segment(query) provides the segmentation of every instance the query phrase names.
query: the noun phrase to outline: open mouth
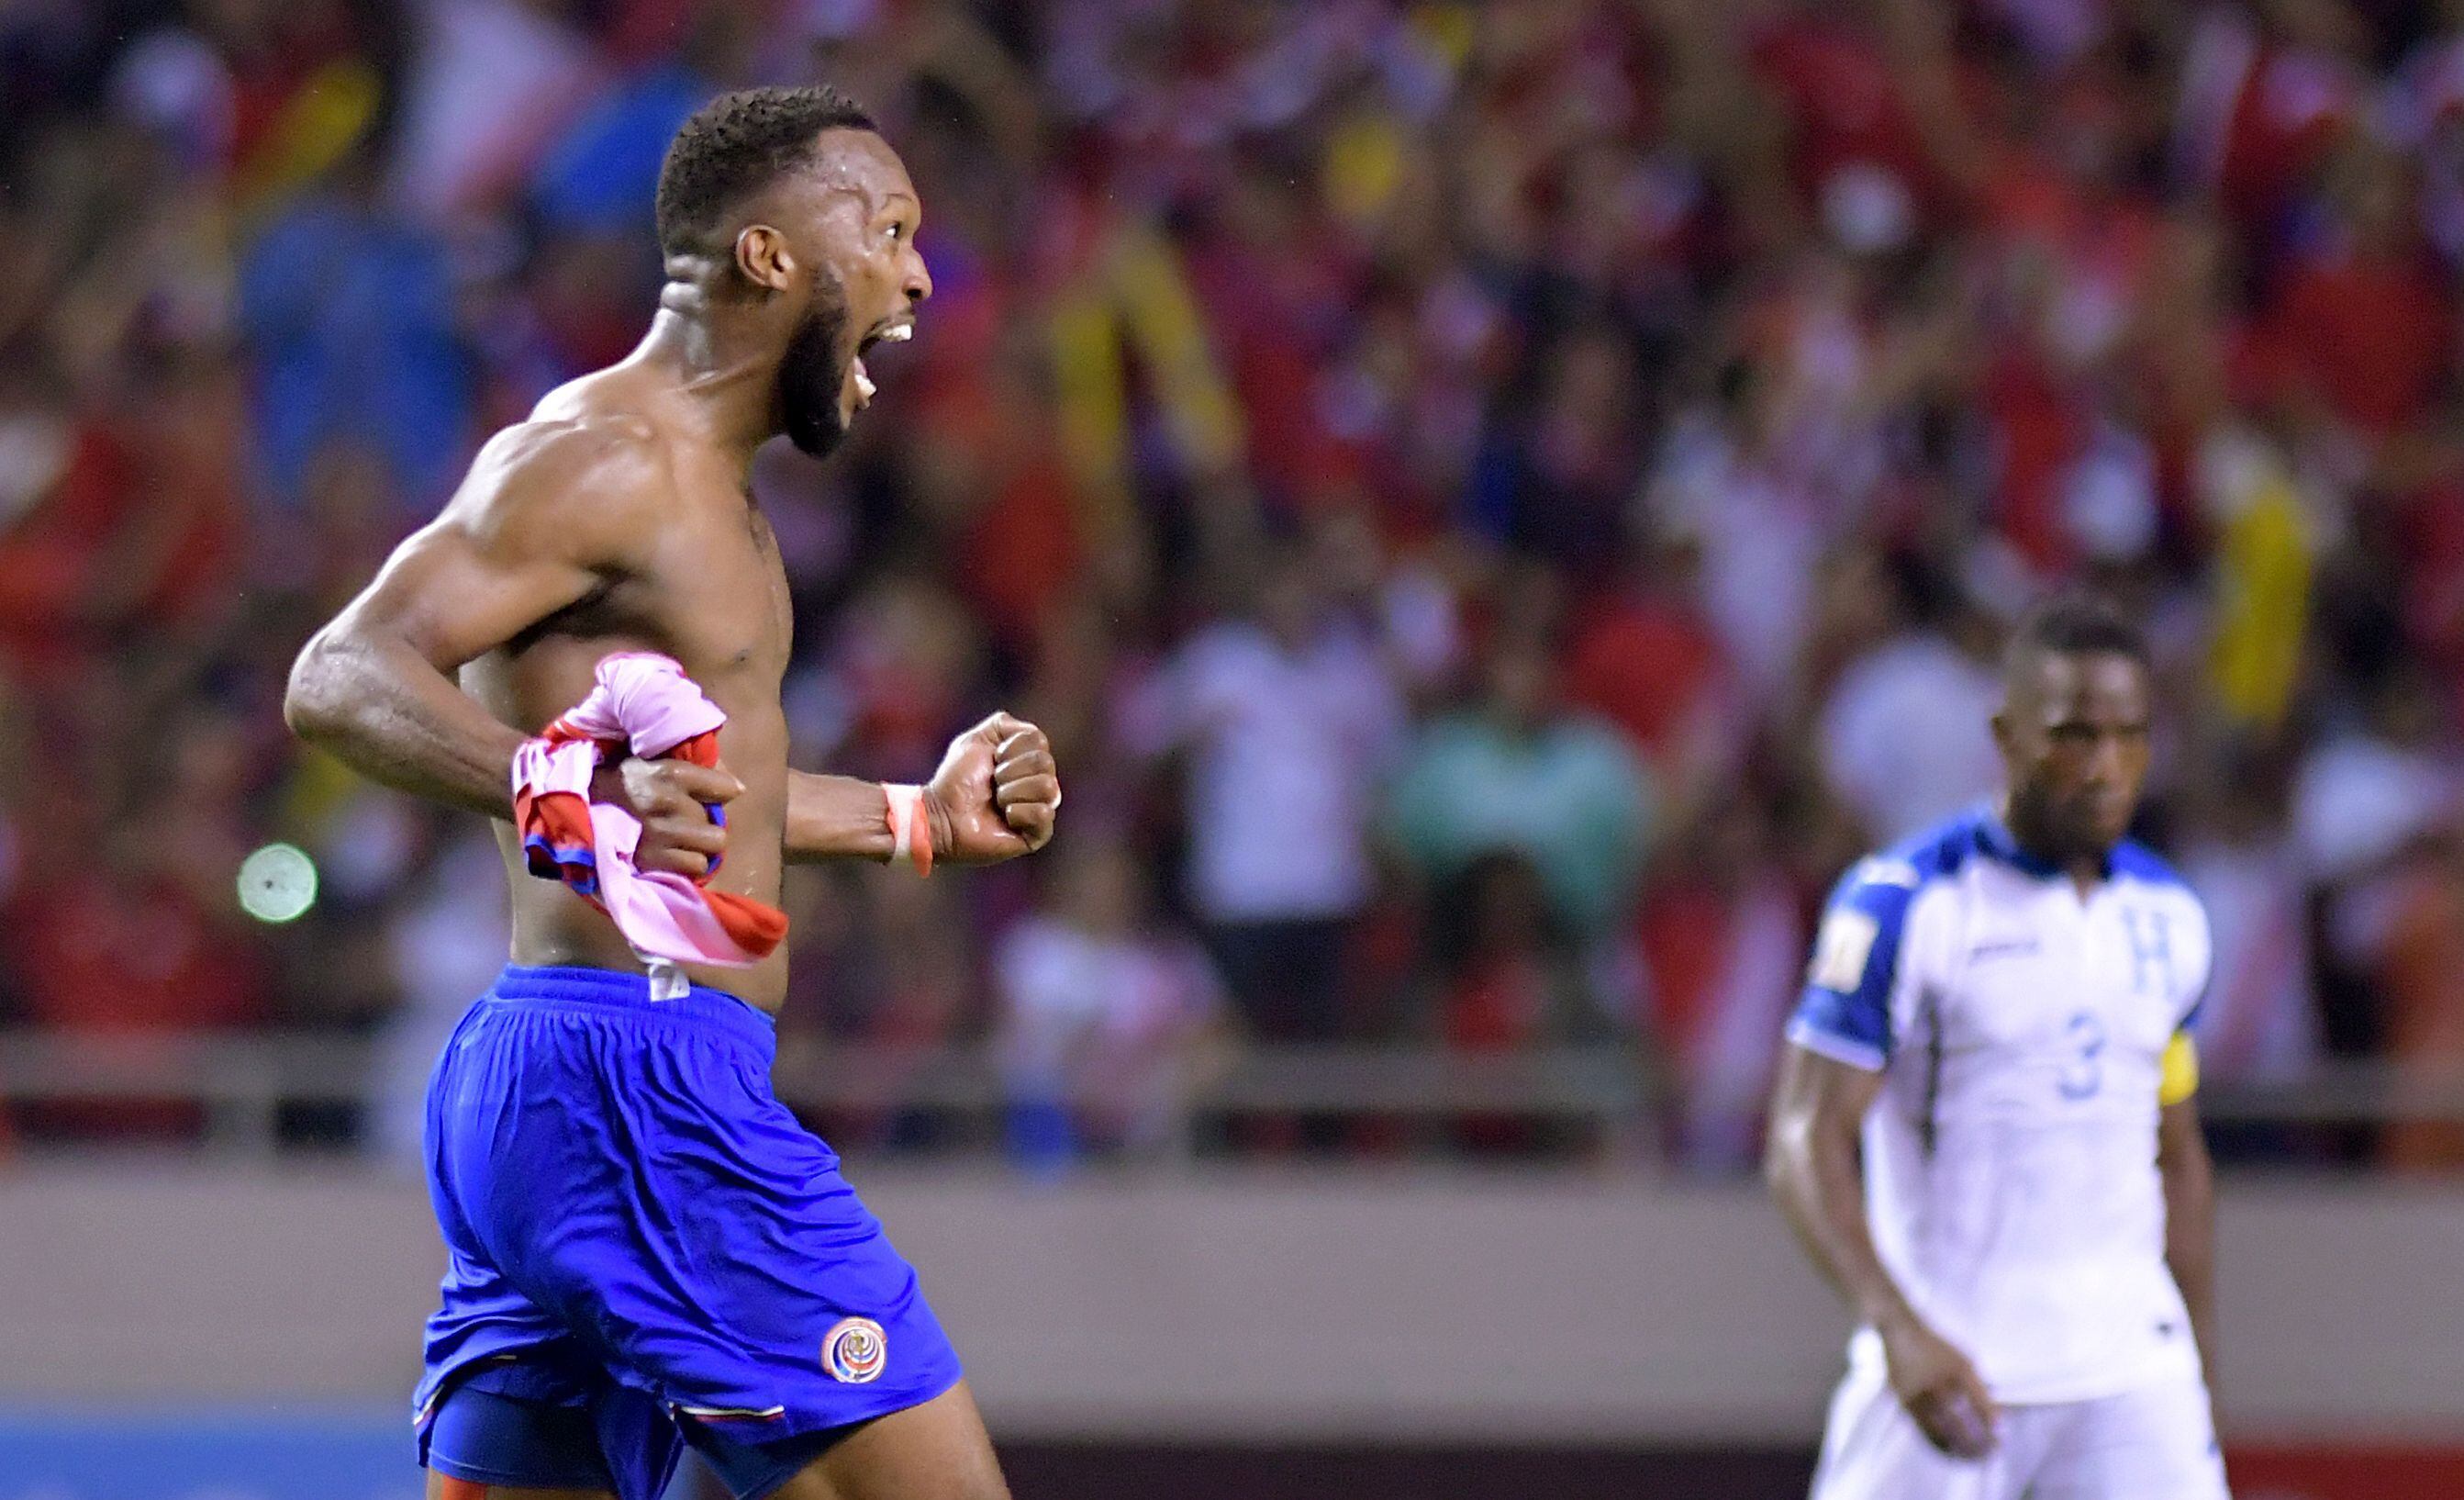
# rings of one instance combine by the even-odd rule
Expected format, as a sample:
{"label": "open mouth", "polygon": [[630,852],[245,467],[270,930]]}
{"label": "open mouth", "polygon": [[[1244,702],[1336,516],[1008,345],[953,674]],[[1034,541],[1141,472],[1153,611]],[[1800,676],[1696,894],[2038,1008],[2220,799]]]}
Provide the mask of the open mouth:
{"label": "open mouth", "polygon": [[888,320],[877,325],[861,340],[852,363],[851,371],[859,399],[859,408],[869,404],[877,388],[865,366],[864,354],[879,343],[887,342],[906,342],[913,337],[914,323],[911,315],[903,318]]}

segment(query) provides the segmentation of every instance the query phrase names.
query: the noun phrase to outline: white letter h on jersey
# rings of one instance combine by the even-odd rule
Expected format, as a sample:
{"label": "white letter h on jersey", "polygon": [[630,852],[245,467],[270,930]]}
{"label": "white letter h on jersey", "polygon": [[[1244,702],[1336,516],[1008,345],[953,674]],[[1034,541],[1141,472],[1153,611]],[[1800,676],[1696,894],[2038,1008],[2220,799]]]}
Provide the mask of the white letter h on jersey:
{"label": "white letter h on jersey", "polygon": [[2147,994],[2149,971],[2152,965],[2163,990],[2169,990],[2172,977],[2168,921],[2166,913],[2126,906],[2122,912],[2130,945],[2133,962],[2133,988],[2136,993]]}

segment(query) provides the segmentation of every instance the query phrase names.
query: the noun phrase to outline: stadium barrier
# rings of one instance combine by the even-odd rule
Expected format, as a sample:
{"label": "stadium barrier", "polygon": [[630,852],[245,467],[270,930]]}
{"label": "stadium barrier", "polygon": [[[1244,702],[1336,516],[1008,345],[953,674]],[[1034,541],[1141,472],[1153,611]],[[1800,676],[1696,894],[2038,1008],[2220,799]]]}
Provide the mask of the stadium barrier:
{"label": "stadium barrier", "polygon": [[[1635,1054],[1611,1047],[1475,1056],[1431,1048],[1342,1046],[1244,1049],[1183,1067],[1155,1101],[1165,1122],[1136,1154],[1161,1159],[1191,1158],[1224,1118],[1244,1115],[1325,1115],[1425,1124],[1507,1119],[1563,1125],[1572,1143],[1558,1154],[1616,1158],[1651,1156],[1647,1114],[1660,1101]],[[280,1149],[287,1111],[360,1111],[380,1092],[379,1048],[362,1039],[306,1035],[188,1033],[97,1036],[0,1029],[0,1106],[181,1104],[196,1112],[198,1144],[214,1156],[263,1159]],[[794,1038],[782,1042],[774,1077],[779,1096],[801,1112],[824,1119],[902,1113],[966,1124],[949,1136],[987,1146],[1000,1142],[999,1115],[1017,1102],[987,1049],[829,1046]],[[2299,1077],[2266,1083],[2211,1082],[2200,1094],[2203,1118],[2219,1128],[2380,1126],[2406,1123],[2464,1123],[2464,1076],[2420,1076],[2384,1060],[2327,1060]]]}

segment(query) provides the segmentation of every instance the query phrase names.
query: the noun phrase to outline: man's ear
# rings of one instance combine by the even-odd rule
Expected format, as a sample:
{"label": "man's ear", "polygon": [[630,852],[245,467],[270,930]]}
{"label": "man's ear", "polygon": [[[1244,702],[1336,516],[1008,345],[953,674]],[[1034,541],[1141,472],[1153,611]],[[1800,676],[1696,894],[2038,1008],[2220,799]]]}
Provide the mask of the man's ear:
{"label": "man's ear", "polygon": [[796,270],[796,264],[781,233],[768,225],[755,224],[740,230],[734,243],[735,261],[739,272],[755,286],[773,292],[785,291],[791,283]]}

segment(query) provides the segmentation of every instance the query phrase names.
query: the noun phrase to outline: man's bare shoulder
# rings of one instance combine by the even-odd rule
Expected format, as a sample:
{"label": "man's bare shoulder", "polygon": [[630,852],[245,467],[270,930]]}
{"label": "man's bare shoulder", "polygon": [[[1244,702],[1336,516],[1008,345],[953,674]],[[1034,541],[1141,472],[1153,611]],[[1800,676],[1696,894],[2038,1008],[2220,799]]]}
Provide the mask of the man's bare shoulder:
{"label": "man's bare shoulder", "polygon": [[480,449],[466,478],[439,516],[439,523],[463,529],[481,543],[528,549],[541,545],[564,553],[620,551],[664,512],[674,492],[673,469],[661,432],[647,419],[625,413],[594,412],[576,416],[536,417],[501,430]]}

